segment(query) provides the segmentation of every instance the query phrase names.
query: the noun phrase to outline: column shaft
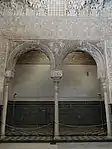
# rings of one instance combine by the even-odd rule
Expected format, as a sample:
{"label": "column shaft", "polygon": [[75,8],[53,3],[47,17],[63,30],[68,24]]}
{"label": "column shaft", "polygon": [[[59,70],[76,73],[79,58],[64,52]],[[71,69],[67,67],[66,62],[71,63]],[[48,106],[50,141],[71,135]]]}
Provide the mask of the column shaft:
{"label": "column shaft", "polygon": [[4,137],[5,136],[5,132],[6,120],[7,111],[8,97],[8,85],[7,83],[5,87],[4,100],[3,105],[2,114],[1,127],[1,137]]}
{"label": "column shaft", "polygon": [[104,91],[104,97],[105,109],[106,115],[107,129],[107,136],[111,136],[111,126],[110,115],[110,111],[108,101],[108,100],[107,96],[108,98],[107,93],[108,92]]}
{"label": "column shaft", "polygon": [[55,80],[54,82],[54,86],[55,94],[54,92],[55,106],[55,137],[59,136],[59,102],[58,104],[59,98],[59,81]]}
{"label": "column shaft", "polygon": [[110,110],[108,100],[107,88],[107,84],[106,79],[102,78],[102,80],[101,80],[104,93],[104,98],[105,108],[106,116],[107,130],[107,136],[110,137],[111,135],[111,123],[110,114]]}

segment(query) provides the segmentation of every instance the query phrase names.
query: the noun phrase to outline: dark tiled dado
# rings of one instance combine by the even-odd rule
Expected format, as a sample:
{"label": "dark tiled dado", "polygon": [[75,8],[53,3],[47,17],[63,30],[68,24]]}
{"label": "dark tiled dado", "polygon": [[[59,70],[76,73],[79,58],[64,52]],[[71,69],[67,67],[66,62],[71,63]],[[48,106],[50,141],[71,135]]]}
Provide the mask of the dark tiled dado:
{"label": "dark tiled dado", "polygon": [[[50,101],[37,101],[27,101],[23,102],[19,101],[15,101],[13,102],[9,102],[8,105],[7,122],[8,125],[11,125],[7,126],[6,133],[8,135],[53,135],[54,129],[52,123],[54,116],[54,102]],[[12,128],[9,126],[14,126],[13,128]]]}
{"label": "dark tiled dado", "polygon": [[36,101],[28,101],[20,102],[22,101],[18,101],[16,102],[9,102],[8,105],[7,122],[8,124],[21,127],[29,127],[37,125],[46,125],[53,121],[54,106],[54,102],[50,101],[41,101],[43,102],[39,101],[38,102]]}
{"label": "dark tiled dado", "polygon": [[[80,134],[85,135],[85,133],[90,135],[94,132],[91,131],[95,131],[93,135],[96,135],[100,133],[101,135],[105,134],[105,127],[102,127],[106,123],[104,102],[102,101],[60,101],[59,104],[59,112],[60,130],[60,134],[65,135],[78,135],[76,134],[82,135]],[[28,101],[22,102],[19,101],[15,102],[9,102],[8,104],[7,123],[8,124],[17,127],[22,127],[26,128],[33,127],[40,127],[46,125],[46,127],[49,123],[54,121],[54,102],[52,101]],[[33,131],[26,133],[26,130],[23,132],[16,130],[17,134],[21,135],[23,134],[36,135],[40,134],[41,135],[53,135],[54,130],[53,127],[53,123],[47,127],[43,128],[38,131]],[[93,126],[96,125],[100,125],[102,126],[99,128],[91,128],[91,125]],[[73,128],[70,126],[81,126],[81,129],[78,127]],[[90,126],[90,127],[84,127],[88,125]],[[15,131],[14,133],[11,134],[15,134]]]}
{"label": "dark tiled dado", "polygon": [[102,101],[61,101],[60,103],[59,101],[60,121],[61,123],[73,125],[92,125],[90,124],[96,125],[101,124],[106,122],[105,113],[105,109],[104,102]]}
{"label": "dark tiled dado", "polygon": [[78,102],[78,101],[73,102],[75,101],[67,102],[69,101],[63,102],[63,101],[59,103],[59,107],[60,115],[59,113],[60,125],[60,135],[106,135],[106,126],[105,109],[104,102],[102,101],[82,101]]}

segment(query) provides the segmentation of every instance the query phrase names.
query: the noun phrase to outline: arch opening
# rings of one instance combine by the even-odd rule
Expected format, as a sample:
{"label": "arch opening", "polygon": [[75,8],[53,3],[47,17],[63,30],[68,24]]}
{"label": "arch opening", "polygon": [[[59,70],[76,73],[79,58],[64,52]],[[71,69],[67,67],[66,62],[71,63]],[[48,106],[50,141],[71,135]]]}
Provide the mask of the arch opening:
{"label": "arch opening", "polygon": [[69,46],[69,45],[62,51],[60,59],[59,64],[63,64],[62,63],[68,54],[73,53],[71,52],[79,51],[88,53],[94,60],[96,62],[97,68],[97,74],[99,79],[103,77],[104,79],[106,76],[105,60],[103,54],[101,52],[97,47],[90,43],[86,42],[82,42],[81,45],[79,42],[77,45]]}
{"label": "arch opening", "polygon": [[[13,131],[8,128],[5,130],[9,129],[9,134],[7,135],[25,135],[43,135],[41,134],[48,135],[52,135],[53,127],[52,123],[54,116],[53,118],[54,113],[53,90],[53,83],[50,77],[50,71],[51,63],[49,59],[45,54],[45,53],[39,50],[32,49],[25,52],[20,55],[21,54],[18,54],[14,56],[16,61],[15,68],[15,75],[14,77],[9,84],[9,94],[8,99],[9,99],[8,103],[7,118],[7,124],[18,128],[28,128],[28,131],[23,131],[23,132],[15,130],[13,130]],[[44,126],[47,126],[43,129],[36,130],[33,128],[40,128]],[[35,131],[29,131],[32,127]]]}
{"label": "arch opening", "polygon": [[63,64],[63,77],[60,86],[60,92],[59,111],[60,115],[59,119],[60,123],[60,135],[90,135],[106,135],[106,128],[105,124],[106,122],[105,109],[103,97],[103,92],[101,88],[101,84],[97,73],[98,67],[96,62],[92,56],[87,52],[81,50],[77,50],[75,51],[69,52],[69,54],[64,57]]}
{"label": "arch opening", "polygon": [[7,62],[6,70],[14,70],[15,68],[16,63],[19,57],[23,54],[29,51],[40,51],[45,54],[48,58],[50,63],[51,68],[52,70],[55,66],[55,61],[54,56],[52,52],[47,46],[42,43],[43,42],[37,41],[39,42],[25,42],[22,44],[21,44],[14,49],[10,54]]}

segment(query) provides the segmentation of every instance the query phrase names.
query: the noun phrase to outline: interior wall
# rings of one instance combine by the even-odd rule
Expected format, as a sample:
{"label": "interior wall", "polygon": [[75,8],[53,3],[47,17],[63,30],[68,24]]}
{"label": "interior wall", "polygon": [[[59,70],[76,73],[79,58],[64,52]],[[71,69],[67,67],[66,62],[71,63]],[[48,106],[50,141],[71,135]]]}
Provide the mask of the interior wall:
{"label": "interior wall", "polygon": [[[53,82],[51,78],[50,77],[50,66],[48,65],[18,65],[17,64],[16,69],[15,77],[12,83],[13,90],[13,94],[16,93],[16,96],[15,100],[53,100],[54,89],[53,88]],[[94,64],[93,66],[91,65],[66,65],[64,68],[64,75],[61,81],[60,88],[60,100],[98,100],[99,98],[98,93],[100,93],[100,84],[98,79],[97,78],[96,66]]]}
{"label": "interior wall", "polygon": [[[13,96],[16,92],[16,96],[15,100],[20,101],[30,101],[34,100],[35,101],[54,100],[53,95],[54,97],[54,92],[53,81],[50,77],[50,68],[49,59],[43,53],[35,51],[31,51],[22,55],[19,59],[16,66],[16,71],[14,79],[10,85],[10,95],[9,99],[13,101]],[[65,101],[70,100],[68,101],[91,100],[89,101],[98,100],[100,99],[98,95],[100,92],[100,83],[98,79],[97,78],[97,69],[96,64],[92,57],[87,53],[78,51],[80,52],[74,52],[70,53],[66,58],[65,57],[63,70],[64,74],[60,85],[60,99],[61,101]]]}
{"label": "interior wall", "polygon": [[[13,100],[12,94],[16,93],[15,101],[9,101],[8,106],[7,123],[12,125],[16,125],[24,127],[24,126],[28,125],[28,128],[32,124],[47,124],[54,119],[54,92],[53,81],[50,77],[50,66],[49,61],[46,56],[37,52],[29,52],[19,58],[16,67],[15,75],[14,79],[10,85],[10,100]],[[100,91],[100,83],[97,77],[97,70],[95,61],[86,53],[77,53],[75,52],[70,54],[65,58],[63,70],[64,73],[60,85],[59,117],[59,121],[64,124],[77,125],[86,125],[90,124],[95,125],[105,123],[105,112],[104,103],[98,95]],[[31,120],[29,123],[29,115]]]}
{"label": "interior wall", "polygon": [[15,100],[21,100],[23,101],[28,100],[28,101],[32,100],[36,101],[47,100],[53,100],[53,82],[51,78],[50,77],[50,65],[18,65],[17,64],[16,69],[15,77],[12,83],[13,89],[13,94],[16,93],[16,97]]}
{"label": "interior wall", "polygon": [[63,71],[64,69],[64,73],[63,78],[61,82],[60,89],[60,97],[61,95],[62,99],[66,100],[70,99],[68,100],[99,100],[99,95],[98,95],[100,92],[100,83],[98,79],[97,78],[97,70],[96,65],[65,65]]}

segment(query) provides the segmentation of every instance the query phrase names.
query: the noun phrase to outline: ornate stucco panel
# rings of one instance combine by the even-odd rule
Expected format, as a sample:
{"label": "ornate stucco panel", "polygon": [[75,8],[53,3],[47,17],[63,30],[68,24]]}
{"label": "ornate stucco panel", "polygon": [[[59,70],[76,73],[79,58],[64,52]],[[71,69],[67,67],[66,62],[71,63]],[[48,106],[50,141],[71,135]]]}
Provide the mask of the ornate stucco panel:
{"label": "ornate stucco panel", "polygon": [[[0,19],[0,33],[8,38],[13,39],[37,39],[57,39],[76,40],[94,40],[94,41],[103,39],[104,37],[105,39],[105,33],[107,29],[105,31],[105,29],[108,24],[105,22],[104,21],[102,25],[102,22],[100,18],[90,18],[82,17],[78,18],[70,17],[34,17],[28,16],[8,17],[4,16],[4,17]],[[102,30],[103,26],[104,28],[102,32]]]}
{"label": "ornate stucco panel", "polygon": [[107,73],[109,77],[110,82],[112,85],[112,40],[106,40],[105,43],[105,53],[107,65]]}
{"label": "ornate stucco panel", "polygon": [[43,1],[39,0],[10,0],[4,1],[6,0],[1,0],[0,3],[0,14],[3,15],[35,15],[33,16],[38,15],[44,16],[48,15],[48,0],[41,0]]}
{"label": "ornate stucco panel", "polygon": [[0,3],[0,14],[3,15],[27,15],[25,16],[31,15],[36,16],[34,15],[43,16],[47,16],[45,15],[52,16],[90,16],[100,16],[102,15],[107,16],[111,15],[112,2],[107,0],[1,0]]}
{"label": "ornate stucco panel", "polygon": [[[66,43],[64,40],[65,44],[64,47],[60,49],[60,56],[58,57],[58,61],[59,65],[57,66],[61,67],[63,60],[67,55],[68,54],[74,51],[79,51],[77,50],[83,51],[88,53],[93,57],[96,62],[97,66],[98,78],[105,77],[105,61],[103,53],[103,49],[101,52],[100,49],[95,45],[95,42],[91,43],[93,42],[84,41],[76,40],[78,41],[69,40],[71,41],[67,40]],[[99,43],[97,42],[96,42],[97,45]]]}
{"label": "ornate stucco panel", "polygon": [[[54,39],[55,40],[45,39],[39,39],[31,40],[25,39],[27,40],[21,40],[21,37],[20,40],[9,40],[8,48],[9,50],[8,52],[7,67],[3,66],[3,68],[7,68],[7,70],[14,70],[15,65],[19,56],[24,53],[33,50],[39,50],[45,54],[47,55],[50,60],[50,62],[52,70],[62,70],[62,64],[64,59],[67,55],[68,54],[74,51],[78,50],[86,52],[91,55],[96,62],[97,66],[98,74],[98,78],[105,77],[105,62],[103,49],[103,45],[101,41],[92,41],[74,40],[61,40],[63,39],[58,40]],[[6,57],[5,60],[6,62]],[[6,55],[6,52],[5,53]]]}
{"label": "ornate stucco panel", "polygon": [[[45,42],[43,41],[45,40],[21,40],[17,41],[15,40],[13,41],[12,39],[11,43],[11,47],[13,47],[9,53],[8,58],[7,64],[6,68],[10,70],[14,70],[16,63],[19,57],[20,56],[25,53],[29,51],[35,50],[36,51],[40,51],[42,52],[49,58],[51,66],[51,69],[54,69],[55,65],[55,61],[53,53],[51,49],[49,48],[47,43]],[[15,45],[17,46],[12,46]]]}
{"label": "ornate stucco panel", "polygon": [[108,91],[109,95],[110,103],[112,103],[112,40],[106,40],[104,41],[105,47],[104,53],[105,52],[106,66],[107,79],[108,87]]}
{"label": "ornate stucco panel", "polygon": [[5,70],[7,58],[9,48],[8,41],[8,40],[2,37],[0,37],[0,104],[2,102],[3,96],[4,81]]}

